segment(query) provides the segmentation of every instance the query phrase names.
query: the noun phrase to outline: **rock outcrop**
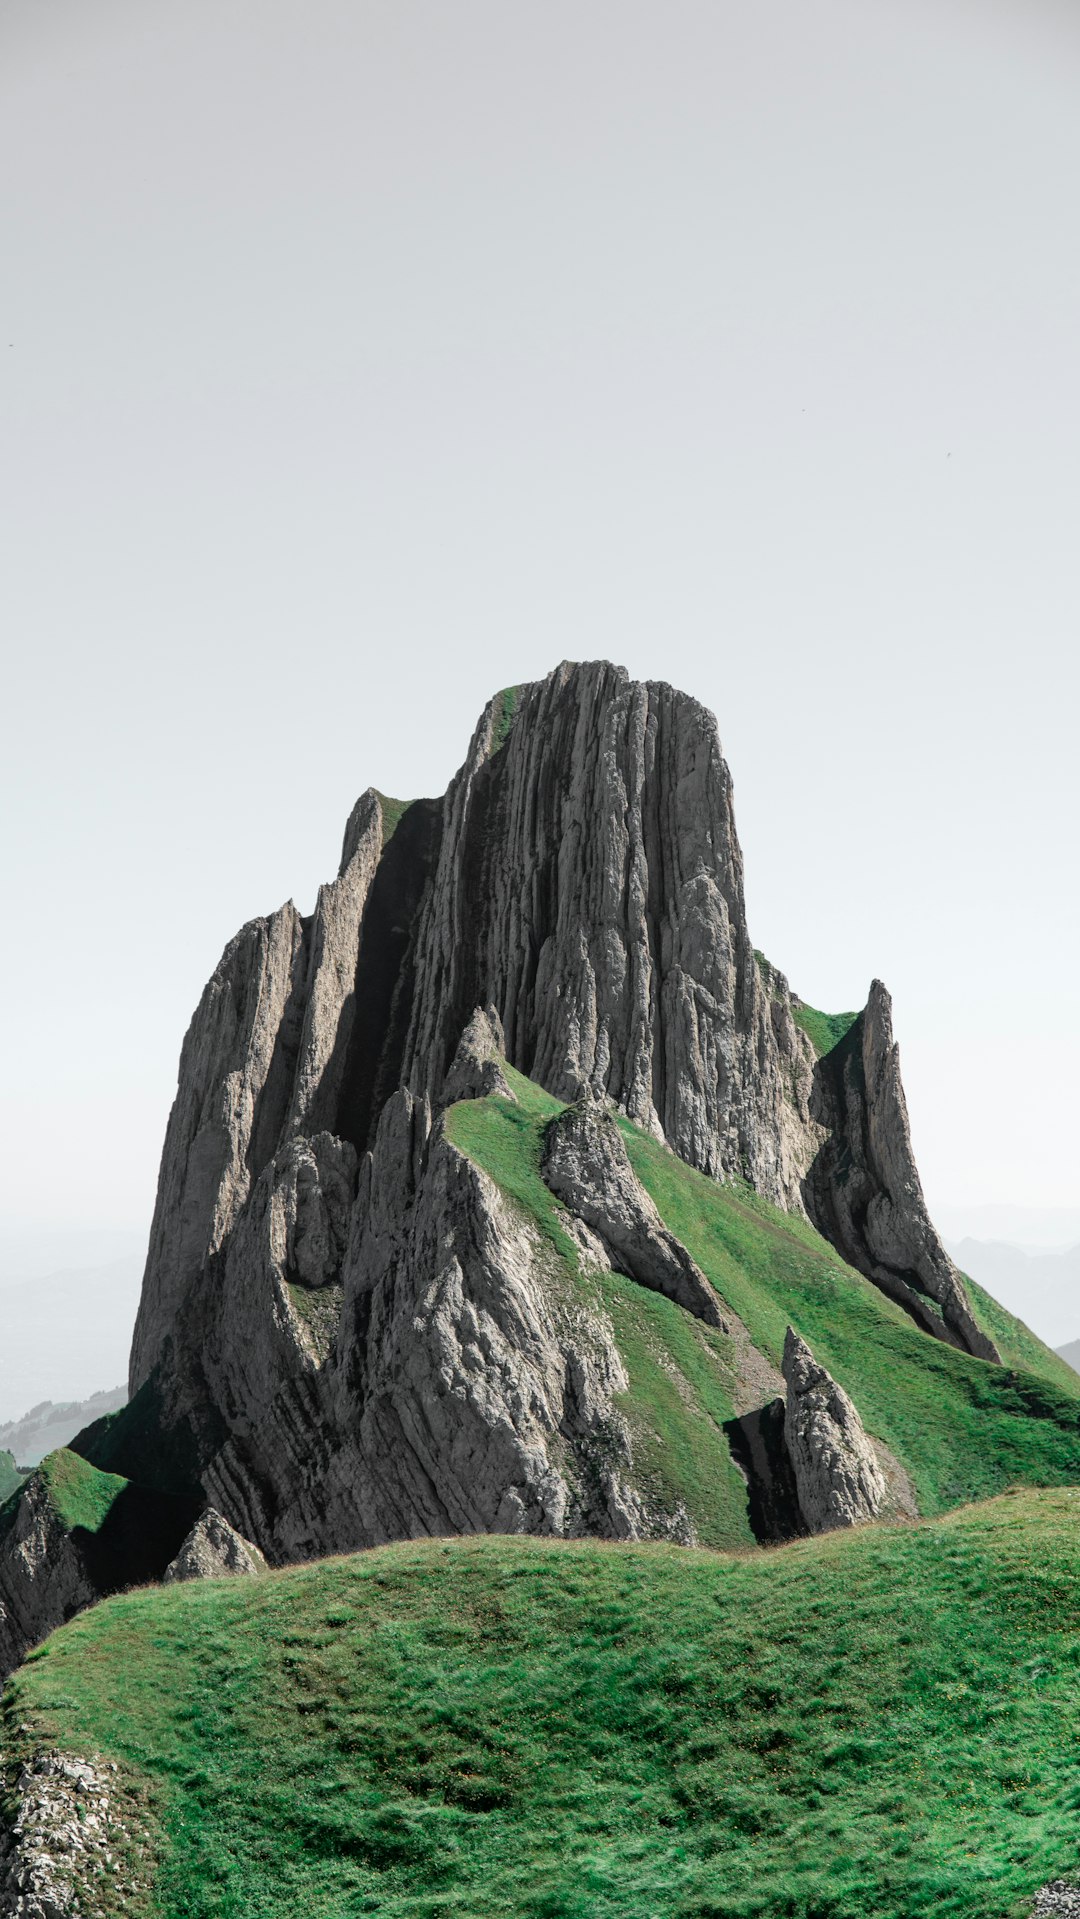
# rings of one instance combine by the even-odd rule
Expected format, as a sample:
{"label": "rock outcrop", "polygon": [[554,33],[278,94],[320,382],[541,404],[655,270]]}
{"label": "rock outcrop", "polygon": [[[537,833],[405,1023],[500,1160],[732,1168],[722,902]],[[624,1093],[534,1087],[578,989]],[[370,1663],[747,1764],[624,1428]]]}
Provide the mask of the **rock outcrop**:
{"label": "rock outcrop", "polygon": [[789,1326],[786,1334],[782,1368],[787,1387],[783,1437],[794,1473],[799,1506],[808,1531],[814,1534],[875,1519],[885,1504],[888,1489],[875,1454],[851,1399],[817,1360],[805,1342]]}
{"label": "rock outcrop", "polygon": [[174,1583],[196,1579],[229,1576],[254,1576],[267,1570],[266,1560],[257,1547],[240,1535],[219,1512],[210,1507],[198,1520],[163,1575],[163,1583]]}
{"label": "rock outcrop", "polygon": [[798,1081],[806,1120],[813,1056],[796,1027],[775,1027],[746,924],[741,853],[735,831],[731,783],[711,713],[668,685],[632,683],[621,668],[562,665],[543,682],[518,689],[509,731],[505,695],[488,704],[462,768],[446,795],[438,861],[416,931],[415,995],[402,1069],[413,1092],[435,1098],[472,1008],[490,1003],[500,1015],[509,1062],[564,1101],[592,1087],[697,1168],[719,1176],[741,1176],[780,1204],[797,1204],[812,1148],[799,1121],[788,1117],[789,1081]]}
{"label": "rock outcrop", "polygon": [[142,1908],[151,1883],[137,1810],[123,1790],[116,1765],[57,1750],[40,1750],[17,1762],[0,1817],[0,1919],[58,1919]]}
{"label": "rock outcrop", "polygon": [[633,1172],[615,1118],[598,1102],[589,1096],[564,1110],[546,1129],[542,1167],[544,1180],[571,1211],[596,1233],[613,1269],[665,1295],[708,1324],[728,1331],[713,1288],[680,1242],[669,1230]]}
{"label": "rock outcrop", "polygon": [[514,1095],[503,1067],[505,1040],[501,1021],[493,1006],[476,1009],[465,1028],[442,1088],[441,1103],[445,1106],[461,1100],[471,1100],[491,1095],[513,1099]]}
{"label": "rock outcrop", "polygon": [[924,1330],[982,1358],[997,1360],[996,1347],[975,1323],[960,1274],[948,1256],[930,1220],[912,1150],[908,1114],[891,1023],[891,1000],[882,982],[873,981],[867,1007],[841,1045],[821,1063],[812,1109],[825,1126],[822,1143],[804,1187],[808,1210],[818,1228],[848,1260],[906,1309]]}

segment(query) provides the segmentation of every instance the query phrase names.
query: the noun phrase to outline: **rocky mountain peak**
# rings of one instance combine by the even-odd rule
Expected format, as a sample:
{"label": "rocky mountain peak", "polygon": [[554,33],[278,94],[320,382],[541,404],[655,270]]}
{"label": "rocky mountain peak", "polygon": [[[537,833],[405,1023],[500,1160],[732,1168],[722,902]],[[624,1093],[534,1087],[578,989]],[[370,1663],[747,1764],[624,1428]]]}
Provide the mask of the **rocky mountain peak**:
{"label": "rocky mountain peak", "polygon": [[[688,1324],[737,1414],[722,1472],[776,1479],[778,1352],[750,1330],[701,1250],[693,1253],[640,1177],[646,1146],[700,1185],[685,1199],[691,1224],[719,1182],[823,1237],[927,1335],[990,1361],[997,1357],[929,1220],[915,1168],[887,992],[877,981],[858,1018],[813,1017],[750,942],[729,775],[712,715],[688,695],[595,661],[495,695],[444,798],[397,802],[368,788],[349,815],[338,869],[306,918],[290,903],[244,927],[228,944],[198,1004],[182,1048],[131,1360],[132,1407],[85,1441],[96,1462],[194,1501],[273,1561],[425,1533],[496,1529],[695,1539],[701,1523],[642,1438],[629,1325],[647,1294],[679,1351]],[[789,1447],[806,1507],[821,1422],[799,1348],[786,1355]],[[873,1505],[872,1446],[851,1497]],[[837,1420],[858,1453],[858,1414]]]}

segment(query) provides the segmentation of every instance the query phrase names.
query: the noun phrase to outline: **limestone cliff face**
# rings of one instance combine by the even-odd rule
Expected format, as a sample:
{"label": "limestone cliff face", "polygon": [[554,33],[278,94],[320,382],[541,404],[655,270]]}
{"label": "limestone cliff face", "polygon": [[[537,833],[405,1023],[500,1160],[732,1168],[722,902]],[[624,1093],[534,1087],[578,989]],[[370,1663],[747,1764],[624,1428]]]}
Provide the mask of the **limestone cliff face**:
{"label": "limestone cliff face", "polygon": [[[702,1172],[743,1177],[778,1204],[797,1204],[810,1150],[805,1133],[812,1054],[801,1033],[774,1025],[746,924],[741,854],[735,830],[731,783],[711,713],[670,686],[632,683],[621,669],[603,664],[560,668],[542,683],[519,689],[510,732],[498,745],[503,699],[488,706],[445,803],[440,855],[417,932],[416,990],[403,1071],[415,1093],[434,1095],[473,1007],[490,1001],[501,1018],[509,1061],[558,1097],[572,1101],[586,1088],[605,1095]],[[804,1124],[789,1121],[787,1083],[798,1060]]]}
{"label": "limestone cliff face", "polygon": [[489,703],[446,799],[399,805],[367,791],[348,820],[340,867],[307,920],[290,904],[244,928],[228,946],[191,1021],[167,1134],[131,1371],[137,1418],[182,1456],[184,1484],[275,1561],[417,1534],[481,1529],[692,1538],[686,1512],[635,1477],[624,1365],[603,1312],[561,1295],[542,1236],[500,1188],[454,1145],[440,1115],[449,1101],[512,1093],[513,1067],[572,1108],[550,1135],[543,1170],[582,1257],[654,1288],[733,1343],[743,1379],[776,1377],[633,1178],[612,1113],[624,1113],[707,1177],[742,1179],[777,1205],[808,1215],[847,1258],[935,1335],[992,1358],[927,1216],[912,1156],[886,995],[879,987],[845,1043],[819,1061],[783,976],[758,961],[747,928],[730,780],[711,715],[689,697],[602,663],[569,667]]}

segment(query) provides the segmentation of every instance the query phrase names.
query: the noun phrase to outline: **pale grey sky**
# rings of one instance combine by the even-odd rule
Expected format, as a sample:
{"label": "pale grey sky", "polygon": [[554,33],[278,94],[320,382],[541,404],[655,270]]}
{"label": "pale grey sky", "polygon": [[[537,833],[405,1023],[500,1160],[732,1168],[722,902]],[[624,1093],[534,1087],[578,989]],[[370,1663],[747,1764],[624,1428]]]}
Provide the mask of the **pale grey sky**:
{"label": "pale grey sky", "polygon": [[369,781],[402,796],[443,790],[487,694],[571,658],[606,656],[686,687],[714,708],[734,775],[753,936],[807,999],[830,1010],[861,1004],[875,973],[891,986],[919,1157],[932,1203],[1077,1206],[1076,875],[1080,476],[1080,22],[1072,6],[908,0],[666,0],[506,5],[506,1],[6,0],[0,18],[0,611],[5,639],[4,1221],[145,1232],[182,1034],[203,983],[236,926],[292,894],[305,910],[335,865],[345,813]]}

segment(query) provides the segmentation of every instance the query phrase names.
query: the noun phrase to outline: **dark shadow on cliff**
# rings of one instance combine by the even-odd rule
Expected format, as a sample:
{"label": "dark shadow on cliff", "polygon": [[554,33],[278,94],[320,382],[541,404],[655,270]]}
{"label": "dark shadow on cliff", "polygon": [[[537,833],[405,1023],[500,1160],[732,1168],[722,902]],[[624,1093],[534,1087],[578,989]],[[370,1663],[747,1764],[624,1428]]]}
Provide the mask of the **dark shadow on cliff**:
{"label": "dark shadow on cliff", "polygon": [[778,1544],[808,1533],[800,1511],[794,1475],[784,1437],[784,1400],[780,1396],[761,1407],[724,1423],[723,1429],[731,1450],[732,1457],[746,1479],[748,1492],[748,1519],[756,1540],[761,1544]]}
{"label": "dark shadow on cliff", "polygon": [[417,913],[436,863],[441,836],[442,800],[420,799],[407,806],[378,864],[363,918],[354,993],[355,1015],[348,1040],[337,1043],[324,1075],[330,1085],[335,1083],[343,1050],[345,1054],[338,1111],[332,1130],[363,1152],[386,1100],[398,1085],[413,1001],[415,964],[413,942]]}
{"label": "dark shadow on cliff", "polygon": [[205,1502],[160,1494],[131,1483],[115,1499],[100,1528],[94,1532],[77,1525],[70,1534],[91,1579],[101,1595],[160,1580],[188,1534]]}
{"label": "dark shadow on cliff", "polygon": [[90,1424],[70,1442],[70,1449],[102,1471],[121,1475],[158,1496],[202,1503],[200,1476],[203,1464],[221,1448],[229,1434],[222,1418],[215,1410],[208,1389],[203,1398],[207,1413],[198,1431],[189,1416],[171,1421],[159,1383],[159,1372],[154,1372],[125,1407]]}

